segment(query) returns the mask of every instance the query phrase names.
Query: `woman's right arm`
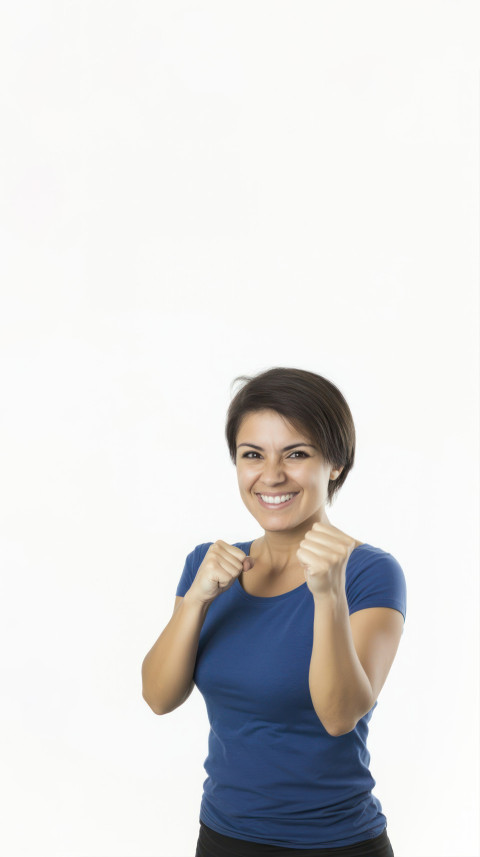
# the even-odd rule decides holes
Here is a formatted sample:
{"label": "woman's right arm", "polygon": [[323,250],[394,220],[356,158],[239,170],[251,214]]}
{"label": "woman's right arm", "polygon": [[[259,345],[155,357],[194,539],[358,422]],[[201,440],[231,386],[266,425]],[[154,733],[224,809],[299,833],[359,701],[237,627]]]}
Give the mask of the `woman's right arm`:
{"label": "woman's right arm", "polygon": [[191,692],[200,635],[210,604],[220,594],[228,590],[242,571],[246,572],[254,566],[255,560],[246,556],[242,550],[218,539],[209,547],[190,588],[174,611],[172,618],[142,662],[142,695],[155,714],[167,714],[182,705]]}
{"label": "woman's right arm", "polygon": [[142,664],[142,693],[143,697],[152,710],[158,715],[169,713],[181,705],[191,692],[200,633],[210,605],[188,598],[188,591],[176,608],[172,617],[160,636],[145,657]]}

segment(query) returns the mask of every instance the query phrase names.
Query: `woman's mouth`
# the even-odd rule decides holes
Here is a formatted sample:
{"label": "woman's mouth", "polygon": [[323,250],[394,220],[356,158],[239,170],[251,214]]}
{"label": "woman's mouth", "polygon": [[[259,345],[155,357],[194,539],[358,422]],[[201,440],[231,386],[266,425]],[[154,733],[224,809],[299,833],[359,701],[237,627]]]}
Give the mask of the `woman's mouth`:
{"label": "woman's mouth", "polygon": [[258,494],[256,495],[261,505],[265,508],[272,510],[282,509],[292,504],[299,492],[290,492],[283,495],[274,496],[265,494]]}

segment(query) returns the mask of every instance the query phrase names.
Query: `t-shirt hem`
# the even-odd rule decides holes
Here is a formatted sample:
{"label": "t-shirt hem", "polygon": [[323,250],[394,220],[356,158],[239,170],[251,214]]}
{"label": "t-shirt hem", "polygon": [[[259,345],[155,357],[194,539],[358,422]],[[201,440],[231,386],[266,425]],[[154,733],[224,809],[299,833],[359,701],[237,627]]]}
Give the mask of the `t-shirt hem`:
{"label": "t-shirt hem", "polygon": [[223,827],[209,817],[203,806],[200,811],[199,820],[211,829],[220,834],[227,837],[255,844],[261,844],[287,848],[311,850],[315,849],[341,848],[356,844],[380,836],[386,828],[386,824],[384,820],[372,831],[363,832],[359,837],[350,837],[334,841],[331,840],[323,842],[316,841],[311,843],[301,842],[288,842],[270,839],[255,840],[242,835],[237,832],[234,833],[230,830]]}
{"label": "t-shirt hem", "polygon": [[395,600],[387,599],[382,599],[381,603],[377,603],[373,604],[370,602],[363,604],[355,604],[354,609],[350,611],[349,615],[354,615],[352,614],[361,610],[376,607],[387,607],[395,609],[402,614],[405,621],[406,617],[406,612],[404,606],[401,602]]}

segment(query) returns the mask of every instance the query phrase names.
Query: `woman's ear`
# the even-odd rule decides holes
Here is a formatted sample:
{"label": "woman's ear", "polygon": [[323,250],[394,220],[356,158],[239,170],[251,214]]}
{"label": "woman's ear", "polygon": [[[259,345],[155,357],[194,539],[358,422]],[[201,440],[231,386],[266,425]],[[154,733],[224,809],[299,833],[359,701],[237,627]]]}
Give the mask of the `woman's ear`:
{"label": "woman's ear", "polygon": [[330,475],[330,481],[332,481],[336,480],[341,473],[344,468],[343,469],[343,466],[338,469],[332,471]]}

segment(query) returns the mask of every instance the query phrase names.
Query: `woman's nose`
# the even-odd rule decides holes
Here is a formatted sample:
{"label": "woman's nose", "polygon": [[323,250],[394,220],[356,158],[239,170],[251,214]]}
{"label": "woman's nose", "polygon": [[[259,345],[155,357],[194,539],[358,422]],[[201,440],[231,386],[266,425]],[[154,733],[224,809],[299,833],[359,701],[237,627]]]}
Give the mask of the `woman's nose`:
{"label": "woman's nose", "polygon": [[276,481],[280,480],[283,476],[283,468],[281,462],[269,461],[271,462],[265,461],[262,470],[262,479],[265,481]]}

